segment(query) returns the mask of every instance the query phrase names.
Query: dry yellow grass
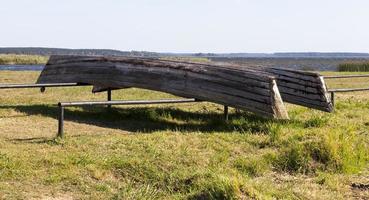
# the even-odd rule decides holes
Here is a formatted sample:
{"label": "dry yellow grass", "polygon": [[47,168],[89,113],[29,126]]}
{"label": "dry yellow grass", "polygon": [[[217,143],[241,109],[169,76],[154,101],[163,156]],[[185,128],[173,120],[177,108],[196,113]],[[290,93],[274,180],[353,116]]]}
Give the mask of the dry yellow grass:
{"label": "dry yellow grass", "polygon": [[48,56],[32,55],[27,55],[9,54],[0,54],[0,65],[26,65],[45,64],[47,63],[49,57]]}

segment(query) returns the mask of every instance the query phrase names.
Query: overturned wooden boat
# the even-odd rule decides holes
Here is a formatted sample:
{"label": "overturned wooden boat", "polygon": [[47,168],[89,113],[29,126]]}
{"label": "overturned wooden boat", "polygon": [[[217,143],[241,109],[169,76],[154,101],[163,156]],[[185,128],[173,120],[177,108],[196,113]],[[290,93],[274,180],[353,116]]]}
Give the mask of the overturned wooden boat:
{"label": "overturned wooden boat", "polygon": [[94,91],[102,91],[108,88],[119,89],[130,87],[142,88],[170,93],[178,96],[197,99],[216,103],[250,111],[262,116],[280,119],[287,119],[288,115],[283,100],[297,104],[326,111],[332,111],[332,106],[327,97],[327,93],[324,82],[318,74],[291,70],[283,70],[272,68],[254,68],[242,66],[224,65],[171,61],[167,60],[131,57],[106,57],[84,56],[51,56],[40,76],[37,83],[63,83],[74,82],[82,84],[89,84],[94,86]]}
{"label": "overturned wooden boat", "polygon": [[[277,81],[279,91],[282,97],[283,101],[290,103],[295,104],[328,112],[333,112],[333,105],[330,100],[325,82],[323,78],[319,73],[304,71],[282,68],[271,67],[255,66],[250,66],[234,65],[223,63],[221,65],[217,64],[211,64],[211,66],[224,67],[246,70],[258,74],[265,74],[274,77]],[[176,61],[170,61],[173,62],[178,62]]]}

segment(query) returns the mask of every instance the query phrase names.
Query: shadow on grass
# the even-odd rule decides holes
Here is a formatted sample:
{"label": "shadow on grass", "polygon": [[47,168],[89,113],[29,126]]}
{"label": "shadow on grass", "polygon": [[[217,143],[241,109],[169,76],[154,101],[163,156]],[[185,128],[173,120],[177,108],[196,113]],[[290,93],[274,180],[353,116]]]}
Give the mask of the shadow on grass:
{"label": "shadow on grass", "polygon": [[[163,131],[168,130],[172,131],[191,132],[197,131],[206,133],[219,132],[233,132],[258,133],[268,133],[270,128],[268,124],[273,123],[278,121],[262,118],[250,113],[229,113],[230,120],[228,123],[224,121],[223,113],[213,111],[195,112],[190,112],[176,108],[148,107],[127,107],[129,108],[116,107],[109,109],[105,107],[82,107],[78,108],[65,108],[65,121],[71,121],[103,127],[123,130],[135,133],[149,133],[157,131]],[[13,109],[28,115],[40,115],[57,119],[58,117],[58,107],[49,105],[19,105],[15,106],[0,106],[0,109]]]}

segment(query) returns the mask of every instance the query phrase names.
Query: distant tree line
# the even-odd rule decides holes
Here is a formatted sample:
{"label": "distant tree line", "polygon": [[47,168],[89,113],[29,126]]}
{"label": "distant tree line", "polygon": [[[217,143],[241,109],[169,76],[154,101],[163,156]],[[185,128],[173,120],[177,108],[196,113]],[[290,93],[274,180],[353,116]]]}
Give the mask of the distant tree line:
{"label": "distant tree line", "polygon": [[0,54],[10,54],[33,55],[40,55],[44,56],[57,55],[70,55],[93,56],[134,56],[157,57],[161,55],[158,53],[149,52],[141,51],[124,51],[105,49],[74,49],[52,48],[43,48],[32,47],[28,48],[0,48]]}
{"label": "distant tree line", "polygon": [[34,55],[42,55],[46,56],[55,55],[69,55],[102,56],[129,56],[152,57],[166,57],[171,56],[180,57],[217,57],[240,58],[289,58],[293,57],[308,58],[332,58],[337,58],[341,57],[348,58],[353,57],[351,58],[360,57],[369,58],[369,53],[351,53],[339,52],[337,53],[333,52],[329,53],[313,52],[292,52],[270,53],[200,53],[161,53],[142,51],[123,51],[107,49],[75,49],[53,48],[29,47],[9,48],[3,47],[5,48],[0,48],[0,54],[11,54]]}

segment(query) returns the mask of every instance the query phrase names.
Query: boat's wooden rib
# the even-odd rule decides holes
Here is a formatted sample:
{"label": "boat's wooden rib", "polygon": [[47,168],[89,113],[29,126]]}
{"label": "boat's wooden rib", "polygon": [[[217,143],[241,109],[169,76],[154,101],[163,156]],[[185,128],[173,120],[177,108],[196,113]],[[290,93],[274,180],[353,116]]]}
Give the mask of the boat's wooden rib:
{"label": "boat's wooden rib", "polygon": [[275,78],[266,72],[256,72],[250,69],[226,67],[193,63],[176,62],[154,59],[123,57],[52,56],[42,72],[37,83],[60,83],[71,82],[84,83],[94,85],[94,91],[100,91],[110,88],[117,89],[121,88],[134,87],[142,88],[170,93],[179,96],[199,99],[250,111],[262,116],[280,119],[287,119],[288,115],[282,100]]}

